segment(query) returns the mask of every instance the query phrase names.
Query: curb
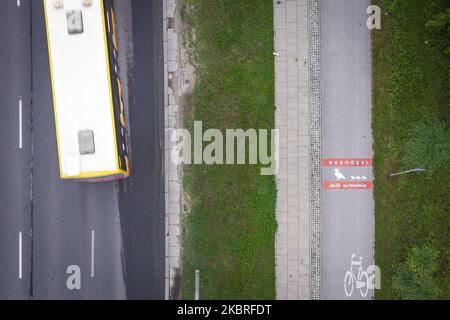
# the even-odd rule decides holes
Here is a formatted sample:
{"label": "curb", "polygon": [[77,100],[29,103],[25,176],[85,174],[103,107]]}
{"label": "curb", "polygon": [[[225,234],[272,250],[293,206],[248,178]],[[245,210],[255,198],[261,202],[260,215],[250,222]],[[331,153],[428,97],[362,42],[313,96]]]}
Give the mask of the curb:
{"label": "curb", "polygon": [[180,228],[181,215],[182,189],[182,167],[176,165],[170,161],[170,153],[176,142],[172,142],[170,138],[173,132],[177,129],[181,122],[180,107],[179,103],[181,94],[179,90],[180,86],[179,82],[181,69],[179,67],[179,61],[180,57],[178,33],[171,20],[176,19],[177,0],[162,0],[163,6],[163,36],[164,58],[164,117],[165,139],[165,204],[165,300],[179,299],[180,291],[181,227]]}

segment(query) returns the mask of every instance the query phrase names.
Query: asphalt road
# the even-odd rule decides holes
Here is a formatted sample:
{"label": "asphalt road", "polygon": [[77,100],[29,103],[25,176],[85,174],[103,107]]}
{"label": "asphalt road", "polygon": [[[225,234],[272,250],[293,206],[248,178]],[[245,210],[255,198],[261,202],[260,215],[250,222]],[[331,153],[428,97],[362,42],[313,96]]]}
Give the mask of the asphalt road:
{"label": "asphalt road", "polygon": [[131,152],[132,176],[120,185],[119,203],[124,247],[125,276],[127,291],[127,298],[132,299],[164,299],[165,253],[165,199],[164,195],[165,189],[164,164],[164,71],[163,48],[162,0],[133,0],[132,20],[134,60],[130,61],[129,69],[132,70],[128,85],[132,94],[129,97],[129,119],[131,130]]}
{"label": "asphalt road", "polygon": [[[119,35],[123,45],[120,54],[123,58],[121,73],[128,85],[125,102],[129,116],[132,165],[132,177],[124,182],[88,184],[60,180],[59,175],[48,58],[42,1],[22,1],[19,9],[15,0],[0,1],[0,29],[1,101],[0,131],[5,142],[0,145],[0,202],[0,299],[164,299],[164,200],[164,178],[161,174],[161,156],[163,131],[162,8],[160,1],[145,1],[121,2],[115,9],[124,34]],[[80,271],[80,289],[70,289],[67,285],[74,270]],[[22,98],[22,149],[20,149],[19,102]],[[19,233],[22,232],[22,242],[19,246]],[[22,280],[18,277],[22,266]]]}
{"label": "asphalt road", "polygon": [[[23,259],[22,264],[22,279],[19,279],[19,232],[22,232],[23,256],[29,258],[31,238],[30,231],[30,137],[29,139],[31,77],[30,62],[31,58],[30,45],[30,21],[29,17],[30,9],[28,3],[23,3],[22,7],[18,8],[16,1],[0,1],[0,98],[0,134],[1,138],[0,149],[0,299],[17,299],[29,295],[30,271],[30,259]],[[20,99],[22,99],[22,115],[20,118]],[[23,123],[22,131],[19,122]]]}
{"label": "asphalt road", "polygon": [[[370,32],[366,25],[367,16],[366,11],[370,4],[368,0],[322,0],[321,5],[321,41],[323,113],[322,158],[372,158],[371,111],[371,44]],[[352,254],[356,254],[356,260],[362,257],[362,266],[364,270],[373,263],[373,198],[371,190],[323,190],[322,260],[322,299],[363,299],[359,291],[354,289],[352,297],[348,297],[344,290],[344,277],[350,266]],[[370,180],[372,176],[371,167],[366,168],[339,168],[347,176],[365,175]],[[323,178],[330,180],[335,179],[332,168],[323,168]],[[354,266],[353,270],[358,276],[358,266]],[[369,291],[366,299],[370,299],[373,292]]]}

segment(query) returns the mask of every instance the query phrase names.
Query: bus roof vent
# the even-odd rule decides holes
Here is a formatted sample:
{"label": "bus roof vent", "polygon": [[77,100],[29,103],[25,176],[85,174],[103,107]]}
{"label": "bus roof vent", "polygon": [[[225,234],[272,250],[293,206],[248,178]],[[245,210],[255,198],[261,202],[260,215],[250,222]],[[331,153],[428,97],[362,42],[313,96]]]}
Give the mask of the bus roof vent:
{"label": "bus roof vent", "polygon": [[95,152],[95,148],[94,135],[92,130],[83,130],[78,132],[78,136],[79,152],[82,155],[94,154]]}
{"label": "bus roof vent", "polygon": [[92,5],[92,0],[83,0],[83,5],[87,7],[88,7]]}
{"label": "bus roof vent", "polygon": [[83,25],[82,11],[80,10],[68,10],[66,13],[67,24],[68,32],[70,35],[83,33],[84,30]]}
{"label": "bus roof vent", "polygon": [[53,0],[52,3],[53,3],[53,7],[56,9],[59,9],[63,7],[64,5],[64,4],[63,0]]}

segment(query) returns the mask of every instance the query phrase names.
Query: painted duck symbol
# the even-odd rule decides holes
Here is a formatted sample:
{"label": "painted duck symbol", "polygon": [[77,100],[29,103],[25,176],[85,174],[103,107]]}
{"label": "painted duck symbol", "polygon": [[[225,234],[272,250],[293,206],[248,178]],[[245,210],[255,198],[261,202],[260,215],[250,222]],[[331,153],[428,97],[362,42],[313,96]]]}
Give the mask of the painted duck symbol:
{"label": "painted duck symbol", "polygon": [[334,168],[334,173],[338,181],[340,180],[344,180],[346,179],[344,175],[340,172],[340,170],[336,168],[335,170]]}

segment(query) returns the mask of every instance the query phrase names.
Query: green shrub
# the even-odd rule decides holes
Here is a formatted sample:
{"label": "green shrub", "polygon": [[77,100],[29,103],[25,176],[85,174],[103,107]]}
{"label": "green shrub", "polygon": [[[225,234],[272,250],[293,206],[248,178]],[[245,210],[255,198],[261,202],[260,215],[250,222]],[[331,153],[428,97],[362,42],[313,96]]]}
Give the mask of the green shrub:
{"label": "green shrub", "polygon": [[447,170],[450,166],[450,135],[445,123],[439,120],[435,119],[427,122],[422,122],[415,124],[409,134],[409,138],[404,148],[403,163],[409,168],[422,167],[426,169],[428,173],[432,174],[442,170]]}
{"label": "green shrub", "polygon": [[441,295],[441,291],[435,278],[435,275],[439,267],[437,262],[439,254],[434,248],[427,246],[417,247],[412,248],[405,262],[399,265],[394,274],[393,281],[393,286],[402,299],[413,300],[423,300],[438,299]]}

